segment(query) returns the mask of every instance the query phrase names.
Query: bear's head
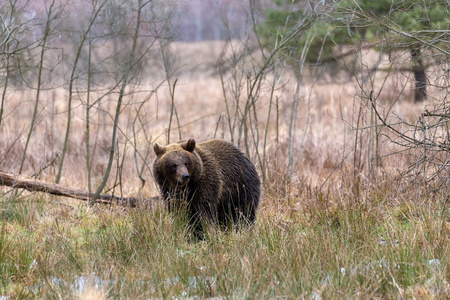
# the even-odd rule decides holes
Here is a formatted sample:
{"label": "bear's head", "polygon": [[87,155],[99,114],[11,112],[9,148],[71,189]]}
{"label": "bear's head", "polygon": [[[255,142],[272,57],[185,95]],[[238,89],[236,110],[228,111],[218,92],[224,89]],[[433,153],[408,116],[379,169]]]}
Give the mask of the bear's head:
{"label": "bear's head", "polygon": [[194,139],[190,139],[185,142],[172,144],[166,146],[162,146],[157,143],[154,146],[154,150],[156,157],[154,164],[154,173],[156,180],[174,189],[180,188],[199,177],[202,171],[202,164],[199,156],[195,151],[196,143]]}

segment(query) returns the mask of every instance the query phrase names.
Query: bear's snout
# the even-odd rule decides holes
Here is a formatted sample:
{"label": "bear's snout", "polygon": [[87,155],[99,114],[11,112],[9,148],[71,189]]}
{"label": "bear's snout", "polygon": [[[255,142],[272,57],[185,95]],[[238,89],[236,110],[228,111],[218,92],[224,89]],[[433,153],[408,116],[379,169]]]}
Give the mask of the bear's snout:
{"label": "bear's snout", "polygon": [[175,183],[177,187],[182,187],[186,185],[190,178],[189,170],[187,169],[185,165],[182,165],[177,167],[175,178]]}
{"label": "bear's snout", "polygon": [[190,178],[189,174],[187,173],[186,173],[182,175],[182,178],[183,182],[187,182]]}

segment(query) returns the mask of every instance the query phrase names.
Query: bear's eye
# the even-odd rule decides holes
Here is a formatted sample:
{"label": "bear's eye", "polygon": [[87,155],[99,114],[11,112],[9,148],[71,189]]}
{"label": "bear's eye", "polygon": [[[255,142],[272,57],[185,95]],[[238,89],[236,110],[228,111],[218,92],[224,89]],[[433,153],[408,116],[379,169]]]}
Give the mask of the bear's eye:
{"label": "bear's eye", "polygon": [[175,164],[171,164],[169,167],[169,168],[171,172],[175,172],[177,168],[177,165]]}

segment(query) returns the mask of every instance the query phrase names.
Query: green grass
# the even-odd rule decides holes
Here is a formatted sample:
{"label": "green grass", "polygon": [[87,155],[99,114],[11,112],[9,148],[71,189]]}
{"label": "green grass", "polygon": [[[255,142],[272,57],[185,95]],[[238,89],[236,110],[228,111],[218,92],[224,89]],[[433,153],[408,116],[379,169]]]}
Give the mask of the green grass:
{"label": "green grass", "polygon": [[363,204],[331,194],[323,195],[317,193],[306,198],[284,200],[266,199],[253,230],[235,234],[219,232],[209,234],[204,242],[191,242],[187,239],[182,222],[176,220],[161,208],[146,210],[80,206],[75,208],[55,203],[44,197],[36,195],[23,199],[2,198],[0,226],[0,295],[12,298],[56,298],[71,299],[88,295],[104,298],[146,299],[150,298],[219,297],[261,299],[284,297],[290,299],[303,298],[382,298],[443,297],[450,292],[448,260],[450,247],[449,240],[450,227],[445,216],[447,211],[437,204],[427,206],[405,203],[400,206],[388,205],[385,195],[367,194]]}

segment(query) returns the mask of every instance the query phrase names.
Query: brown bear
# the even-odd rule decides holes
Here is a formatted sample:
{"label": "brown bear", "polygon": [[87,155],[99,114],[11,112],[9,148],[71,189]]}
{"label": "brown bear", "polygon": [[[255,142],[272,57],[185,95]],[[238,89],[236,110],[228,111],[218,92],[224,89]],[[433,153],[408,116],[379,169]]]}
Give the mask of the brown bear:
{"label": "brown bear", "polygon": [[188,224],[196,237],[203,238],[204,226],[215,225],[222,229],[228,230],[232,228],[237,230],[243,225],[252,225],[255,221],[260,195],[260,180],[255,167],[245,155],[232,144],[222,140],[215,139],[196,144],[195,139],[190,139],[184,142],[171,144],[164,147],[155,142],[154,149],[156,157],[153,167],[154,177],[168,208],[172,212],[183,202],[185,205]]}

